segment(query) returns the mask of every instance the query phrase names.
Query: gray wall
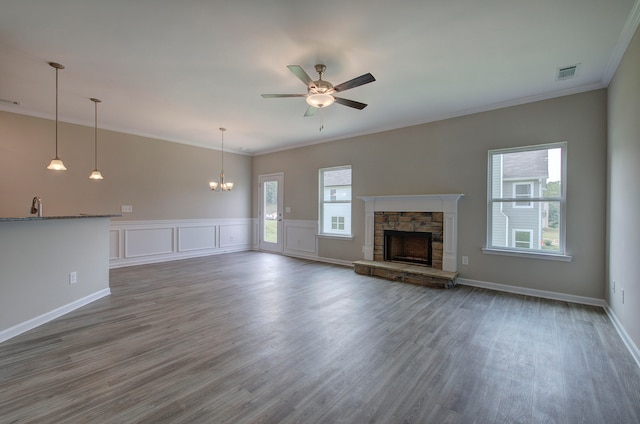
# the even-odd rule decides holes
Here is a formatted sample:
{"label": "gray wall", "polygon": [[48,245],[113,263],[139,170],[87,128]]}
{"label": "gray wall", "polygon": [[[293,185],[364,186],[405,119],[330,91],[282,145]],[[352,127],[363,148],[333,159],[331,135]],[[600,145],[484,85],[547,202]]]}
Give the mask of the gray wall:
{"label": "gray wall", "polygon": [[[640,346],[640,193],[638,186],[640,180],[640,32],[636,32],[608,89],[608,212],[607,216],[608,244],[607,300],[610,306],[636,345]],[[625,290],[625,303],[621,298],[621,289]],[[614,279],[616,287],[615,294],[611,283]]]}
{"label": "gray wall", "polygon": [[[321,257],[349,261],[363,258],[364,232],[364,204],[356,196],[375,195],[465,193],[459,204],[459,235],[458,254],[470,257],[468,266],[457,265],[462,278],[511,285],[601,299],[605,297],[605,233],[606,145],[606,89],[589,92],[416,126],[253,157],[253,178],[261,174],[284,171],[284,203],[293,209],[284,219],[318,220],[318,168],[349,164],[353,165],[353,202],[354,240],[318,240],[318,252]],[[573,255],[573,261],[569,263],[483,254],[481,250],[486,240],[487,151],[491,149],[532,145],[560,141],[568,141],[568,221],[567,236],[568,254]],[[257,200],[252,213],[257,216]]]}
{"label": "gray wall", "polygon": [[[98,129],[99,151],[98,166],[105,178],[101,181],[91,181],[88,177],[94,166],[94,128],[64,123],[59,127],[59,155],[69,170],[59,173],[45,169],[55,153],[55,121],[0,111],[0,217],[28,216],[31,198],[37,194],[43,199],[45,215],[59,215],[120,213],[121,205],[133,205],[133,213],[125,215],[121,220],[153,220],[221,218],[251,218],[251,157],[225,153],[225,175],[237,185],[231,193],[211,193],[208,182],[220,173],[220,151],[190,146],[105,130]],[[212,145],[218,142],[220,136],[216,132],[212,136]]]}
{"label": "gray wall", "polygon": [[[82,218],[78,219],[24,221],[18,222],[0,222],[0,341],[3,331],[63,307],[109,288],[109,268],[108,253],[109,243],[107,218]],[[77,272],[77,284],[69,285],[69,272]]]}

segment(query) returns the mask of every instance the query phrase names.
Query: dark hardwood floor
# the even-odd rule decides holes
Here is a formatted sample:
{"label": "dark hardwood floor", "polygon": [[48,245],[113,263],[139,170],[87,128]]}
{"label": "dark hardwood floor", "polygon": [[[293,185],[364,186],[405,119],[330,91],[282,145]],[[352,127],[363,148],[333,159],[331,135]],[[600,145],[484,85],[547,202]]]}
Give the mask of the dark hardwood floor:
{"label": "dark hardwood floor", "polygon": [[111,270],[111,295],[0,345],[0,423],[259,423],[640,423],[640,371],[602,309],[598,308],[461,286],[450,290],[423,288],[355,274],[352,269],[256,252],[247,252]]}

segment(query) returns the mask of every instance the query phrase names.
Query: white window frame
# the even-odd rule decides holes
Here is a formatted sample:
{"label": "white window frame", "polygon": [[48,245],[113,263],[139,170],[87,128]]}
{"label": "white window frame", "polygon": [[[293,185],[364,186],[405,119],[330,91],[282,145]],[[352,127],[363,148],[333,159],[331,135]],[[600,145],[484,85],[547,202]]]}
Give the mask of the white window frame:
{"label": "white window frame", "polygon": [[[533,208],[533,203],[529,199],[533,197],[534,189],[534,182],[513,182],[513,198],[520,199],[526,199],[528,200],[520,200],[513,203],[513,208]],[[516,186],[529,186],[529,195],[525,196],[519,195],[518,196]]]}
{"label": "white window frame", "polygon": [[[319,200],[318,204],[319,208],[318,217],[319,217],[318,228],[319,234],[317,236],[329,238],[335,238],[352,239],[353,223],[353,209],[352,205],[353,191],[353,172],[351,164],[339,166],[319,169]],[[326,172],[342,170],[347,169],[351,170],[351,186],[350,184],[351,199],[347,200],[341,200],[336,198],[335,200],[324,200],[324,173]],[[329,228],[324,228],[324,205],[327,204],[350,204],[350,209],[351,217],[349,217],[351,231],[348,233],[342,233],[338,234],[331,231],[340,231]],[[327,224],[331,227],[331,221]],[[344,217],[346,222],[347,217]]]}
{"label": "white window frame", "polygon": [[[486,254],[492,254],[564,261],[571,261],[572,257],[567,254],[566,233],[567,222],[566,215],[567,204],[566,200],[567,180],[567,142],[558,142],[512,148],[488,150],[487,197],[487,235],[486,246],[481,250]],[[561,149],[560,172],[561,189],[559,197],[542,197],[539,192],[536,197],[528,198],[529,202],[559,202],[559,248],[558,252],[538,249],[539,245],[534,249],[525,249],[512,247],[494,246],[491,239],[493,232],[492,212],[494,204],[521,201],[521,199],[504,197],[505,193],[501,192],[493,196],[492,190],[493,160],[494,155],[537,150],[547,150],[551,149]]]}
{"label": "white window frame", "polygon": [[[515,248],[521,249],[523,248],[527,249],[531,249],[533,245],[533,231],[529,229],[513,229],[512,232],[512,246]],[[517,233],[525,233],[529,235],[529,246],[527,247],[520,247],[516,245],[517,241],[516,242],[516,237]]]}

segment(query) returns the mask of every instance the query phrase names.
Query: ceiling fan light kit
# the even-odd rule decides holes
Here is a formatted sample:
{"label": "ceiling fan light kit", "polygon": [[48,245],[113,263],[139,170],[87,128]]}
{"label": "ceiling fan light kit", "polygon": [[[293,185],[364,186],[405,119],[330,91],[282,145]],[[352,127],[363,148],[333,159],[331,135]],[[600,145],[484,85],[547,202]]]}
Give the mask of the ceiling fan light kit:
{"label": "ceiling fan light kit", "polygon": [[306,98],[306,102],[311,106],[318,108],[327,107],[334,103],[335,100],[334,97],[329,94],[311,94]]}
{"label": "ceiling fan light kit", "polygon": [[315,112],[314,108],[320,109],[331,105],[335,102],[345,106],[361,110],[365,108],[367,104],[334,96],[334,93],[344,91],[375,81],[375,79],[370,73],[364,74],[358,77],[335,86],[330,82],[322,79],[323,75],[327,67],[323,64],[316,64],[315,69],[319,76],[318,80],[314,81],[300,65],[288,65],[289,70],[301,80],[307,87],[307,94],[262,94],[263,98],[304,97],[306,97],[306,102],[310,106],[304,114],[304,117],[313,116]]}

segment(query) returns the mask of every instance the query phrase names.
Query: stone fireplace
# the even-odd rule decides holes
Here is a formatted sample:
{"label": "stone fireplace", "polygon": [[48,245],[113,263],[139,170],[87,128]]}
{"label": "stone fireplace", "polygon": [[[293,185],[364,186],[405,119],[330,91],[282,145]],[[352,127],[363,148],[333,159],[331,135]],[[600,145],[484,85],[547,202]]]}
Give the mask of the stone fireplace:
{"label": "stone fireplace", "polygon": [[386,261],[392,261],[416,264],[428,266],[432,266],[432,233],[428,232],[409,232],[388,230],[384,230],[384,249],[383,259]]}
{"label": "stone fireplace", "polygon": [[[384,261],[402,262],[414,264],[412,257],[421,256],[426,252],[418,252],[418,255],[402,253],[402,256],[409,256],[408,260],[389,259],[384,250],[386,236],[384,231],[390,231],[406,233],[430,233],[430,236],[418,236],[418,238],[430,238],[430,244],[425,250],[431,249],[430,264],[420,263],[433,269],[457,274],[457,209],[458,201],[464,194],[445,194],[441,195],[374,196],[359,197],[365,202],[365,242],[363,249],[365,261],[385,262]],[[418,242],[411,240],[409,247],[421,245],[420,249],[425,249],[424,241]],[[403,250],[407,247],[403,240]],[[407,236],[401,234],[395,236]]]}
{"label": "stone fireplace", "polygon": [[448,194],[444,195],[376,196],[359,197],[365,202],[365,245],[363,246],[364,260],[354,262],[354,271],[358,274],[381,277],[389,280],[426,286],[450,288],[454,286],[457,276],[457,203],[463,194]]}
{"label": "stone fireplace", "polygon": [[443,225],[443,212],[395,212],[379,211],[374,213],[374,261],[391,261],[417,264],[431,267],[442,270],[442,257],[443,247],[442,243]]}

